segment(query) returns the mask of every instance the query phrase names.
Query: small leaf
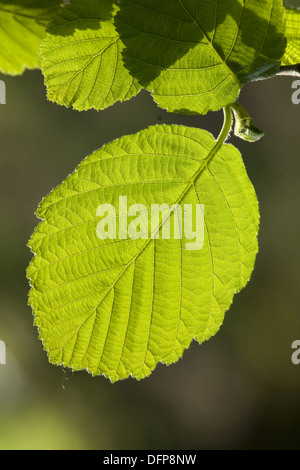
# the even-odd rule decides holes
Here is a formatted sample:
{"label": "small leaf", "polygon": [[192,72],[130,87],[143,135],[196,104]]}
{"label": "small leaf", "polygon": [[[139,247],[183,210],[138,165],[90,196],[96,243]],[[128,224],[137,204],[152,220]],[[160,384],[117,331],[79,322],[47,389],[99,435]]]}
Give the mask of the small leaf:
{"label": "small leaf", "polygon": [[285,10],[286,29],[287,43],[287,47],[284,56],[282,60],[282,65],[294,65],[300,63],[300,10],[296,10],[287,8]]}
{"label": "small leaf", "polygon": [[46,34],[46,26],[52,18],[59,10],[61,2],[57,0],[0,0],[0,42],[1,46],[0,57],[0,71],[6,74],[15,75],[22,74],[26,68],[31,69],[39,68],[40,64],[38,56],[38,49],[42,40]]}
{"label": "small leaf", "polygon": [[42,62],[42,68],[48,93],[48,99],[62,105],[71,106],[75,109],[80,111],[94,108],[98,110],[103,109],[117,102],[129,99],[137,94],[141,88],[136,80],[132,78],[128,71],[123,65],[122,56],[123,45],[115,28],[113,18],[119,9],[116,3],[111,0],[73,0],[71,5],[66,6],[54,20],[48,28],[49,34],[42,44],[40,51]]}
{"label": "small leaf", "polygon": [[[103,374],[114,381],[132,376],[139,379],[149,375],[159,362],[170,364],[178,360],[194,339],[201,343],[217,333],[235,294],[245,286],[251,276],[258,247],[257,236],[259,221],[258,205],[255,193],[239,153],[233,146],[225,144],[217,151],[215,139],[206,131],[174,125],[160,125],[116,140],[84,159],[75,172],[43,200],[36,214],[44,220],[39,224],[29,244],[35,255],[28,269],[28,277],[32,286],[29,300],[34,312],[41,339],[52,363],[78,370],[86,369],[94,375]],[[97,208],[102,204],[119,205],[120,197],[127,197],[128,208],[137,203],[143,204],[152,216],[154,211],[152,204],[204,205],[204,244],[202,249],[190,250],[185,239],[154,237],[138,238],[99,239],[96,233],[100,218]],[[170,219],[174,220],[174,214],[169,212]]]}
{"label": "small leaf", "polygon": [[168,0],[161,1],[153,0],[126,0],[121,3],[121,9],[116,18],[116,25],[125,47],[123,54],[125,65],[144,87],[151,91],[158,105],[172,112],[205,113],[218,110],[236,101],[243,83],[263,78],[269,78],[277,73],[286,44],[284,36],[283,11],[281,0]]}

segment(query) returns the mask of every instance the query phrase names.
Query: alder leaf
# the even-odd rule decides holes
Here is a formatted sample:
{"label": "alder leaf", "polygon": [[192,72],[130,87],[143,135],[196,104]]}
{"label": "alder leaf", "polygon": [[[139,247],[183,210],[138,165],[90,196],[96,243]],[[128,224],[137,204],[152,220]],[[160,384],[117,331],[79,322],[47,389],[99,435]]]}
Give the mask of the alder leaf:
{"label": "alder leaf", "polygon": [[142,89],[135,78],[134,80],[123,64],[122,55],[123,46],[114,25],[113,18],[119,9],[118,5],[111,0],[73,0],[71,4],[65,7],[55,18],[48,28],[49,33],[41,45],[40,52],[42,63],[42,71],[44,75],[48,94],[48,99],[62,105],[71,106],[75,109],[80,111],[92,108],[98,110],[103,109],[113,104],[117,101],[124,101],[136,95]]}
{"label": "alder leaf", "polygon": [[282,65],[294,65],[300,63],[300,10],[286,8],[285,11],[286,28],[287,44],[286,50],[284,56],[282,60]]}
{"label": "alder leaf", "polygon": [[23,73],[25,69],[32,69],[39,68],[40,64],[38,54],[38,49],[42,40],[46,34],[46,26],[52,18],[59,10],[61,3],[59,0],[0,0],[0,42],[1,46],[0,55],[0,71],[6,74],[15,75],[19,75]]}
{"label": "alder leaf", "polygon": [[[86,369],[94,375],[102,374],[114,381],[132,376],[139,379],[149,375],[159,362],[170,364],[178,360],[194,339],[201,343],[217,333],[232,302],[234,294],[242,289],[250,278],[258,249],[257,239],[259,216],[257,199],[238,150],[231,145],[223,144],[218,150],[214,138],[207,131],[176,125],[160,125],[151,127],[138,133],[115,140],[86,158],[70,176],[41,202],[37,214],[42,220],[28,244],[35,254],[27,273],[32,287],[29,300],[35,315],[35,322],[51,363],[79,370]],[[154,223],[156,237],[118,237],[114,239],[98,239],[97,227],[103,219],[99,215],[99,205],[110,204],[117,208],[121,198],[127,197],[128,211],[133,204],[142,204],[152,217],[157,211],[156,205],[201,207],[204,214],[203,236],[205,243],[194,250],[184,236],[179,240],[171,230],[169,239],[159,235],[163,224]],[[116,212],[119,225],[125,213],[124,208]],[[174,212],[169,211],[164,223],[168,219],[174,224]]]}
{"label": "alder leaf", "polygon": [[236,101],[243,83],[273,76],[279,71],[280,60],[284,53],[286,42],[284,35],[282,0],[126,0],[121,3],[121,8],[116,17],[116,27],[125,46],[123,54],[125,65],[144,87],[151,91],[158,105],[172,112],[201,113],[218,110]]}

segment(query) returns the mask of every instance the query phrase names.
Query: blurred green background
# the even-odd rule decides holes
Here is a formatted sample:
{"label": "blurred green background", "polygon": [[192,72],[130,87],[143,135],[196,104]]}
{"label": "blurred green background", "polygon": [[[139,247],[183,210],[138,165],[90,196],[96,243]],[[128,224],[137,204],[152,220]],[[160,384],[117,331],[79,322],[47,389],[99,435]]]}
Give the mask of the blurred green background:
{"label": "blurred green background", "polygon": [[193,344],[178,363],[169,367],[159,365],[150,378],[138,382],[133,379],[113,384],[103,377],[92,378],[86,372],[76,373],[49,364],[34,326],[31,309],[27,305],[28,283],[24,272],[32,256],[26,244],[38,221],[33,214],[41,198],[64,179],[84,157],[110,140],[157,123],[179,123],[209,129],[216,137],[222,124],[222,112],[190,117],[169,114],[157,108],[148,93],[142,93],[136,98],[102,112],[91,111],[80,113],[47,102],[42,77],[38,70],[17,78],[1,77],[7,85],[7,105],[0,105],[0,327],[0,339],[7,344],[7,365],[0,365],[0,449],[300,449],[300,367],[291,363],[291,343],[300,338],[300,220],[299,213],[300,191],[300,106],[292,105],[292,77],[279,77],[247,85],[242,92],[241,101],[256,119],[256,123],[266,131],[266,137],[256,144],[249,144],[232,137],[231,141],[241,150],[248,173],[257,191],[261,209],[260,249],[251,283],[236,297],[219,334],[203,345]]}

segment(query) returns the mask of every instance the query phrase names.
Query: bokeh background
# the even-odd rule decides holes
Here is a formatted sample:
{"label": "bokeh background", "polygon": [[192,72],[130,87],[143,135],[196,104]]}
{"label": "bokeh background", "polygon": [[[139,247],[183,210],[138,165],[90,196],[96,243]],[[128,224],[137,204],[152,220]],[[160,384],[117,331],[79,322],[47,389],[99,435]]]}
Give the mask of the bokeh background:
{"label": "bokeh background", "polygon": [[132,379],[113,384],[103,377],[92,378],[86,372],[76,373],[49,364],[38,337],[31,310],[27,305],[28,286],[25,271],[32,255],[25,245],[38,222],[34,213],[41,198],[64,179],[86,155],[113,139],[157,123],[179,123],[207,129],[217,136],[222,124],[222,112],[190,117],[169,114],[157,108],[149,94],[144,92],[134,99],[101,112],[92,111],[79,113],[47,102],[41,72],[33,71],[16,78],[0,76],[7,85],[7,104],[0,106],[0,338],[7,346],[7,365],[0,365],[0,449],[300,449],[300,366],[291,364],[292,341],[300,339],[300,219],[299,214],[300,192],[300,106],[292,105],[292,77],[279,77],[246,85],[241,95],[241,101],[249,110],[266,133],[265,138],[253,145],[232,137],[231,142],[241,150],[248,173],[256,189],[261,209],[260,250],[251,282],[236,298],[219,333],[207,343],[200,345],[195,342],[178,363],[169,367],[160,364],[151,377],[140,382]]}

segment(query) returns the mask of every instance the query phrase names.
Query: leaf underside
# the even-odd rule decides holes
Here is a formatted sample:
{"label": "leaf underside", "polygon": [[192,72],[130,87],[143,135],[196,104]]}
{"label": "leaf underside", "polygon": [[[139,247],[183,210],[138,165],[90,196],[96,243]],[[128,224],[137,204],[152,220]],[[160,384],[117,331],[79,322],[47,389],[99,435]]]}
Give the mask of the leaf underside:
{"label": "leaf underside", "polygon": [[19,75],[23,73],[25,69],[32,69],[39,68],[40,64],[38,53],[38,49],[42,40],[46,34],[46,26],[53,17],[59,10],[61,2],[58,0],[21,0],[23,1],[2,0],[0,3],[0,42],[1,46],[0,59],[0,71],[6,74],[15,75]]}
{"label": "leaf underside", "polygon": [[[42,219],[31,239],[29,245],[35,254],[27,273],[32,287],[29,301],[34,311],[36,324],[51,363],[79,370],[86,369],[93,375],[103,374],[113,382],[130,376],[140,379],[149,375],[159,362],[170,364],[178,360],[194,338],[201,343],[217,333],[235,294],[245,286],[251,276],[258,247],[257,238],[259,219],[257,198],[239,153],[232,145],[224,144],[214,156],[215,140],[208,132],[193,128],[161,125],[119,139],[105,146],[85,159],[73,173],[41,202],[37,214]],[[129,208],[133,203],[142,203],[151,211],[151,204],[204,204],[205,220],[203,249],[191,251],[186,249],[186,240],[173,238],[100,240],[95,232],[100,218],[95,214],[100,204],[109,203],[117,207],[120,196],[126,196]]]}

